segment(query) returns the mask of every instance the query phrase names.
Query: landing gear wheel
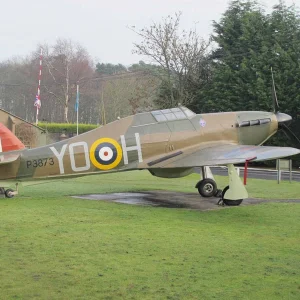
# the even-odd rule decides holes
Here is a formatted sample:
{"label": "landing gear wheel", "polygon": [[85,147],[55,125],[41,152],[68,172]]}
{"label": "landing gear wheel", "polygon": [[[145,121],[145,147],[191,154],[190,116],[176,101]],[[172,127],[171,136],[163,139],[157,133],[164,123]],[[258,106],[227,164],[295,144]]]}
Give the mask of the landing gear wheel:
{"label": "landing gear wheel", "polygon": [[243,200],[244,199],[233,200],[229,200],[224,198],[225,194],[227,191],[228,189],[229,191],[229,186],[226,186],[223,190],[222,195],[222,199],[219,199],[223,201],[223,203],[227,205],[228,206],[237,206],[241,204]]}
{"label": "landing gear wheel", "polygon": [[8,198],[13,198],[14,196],[15,195],[11,193],[14,192],[12,189],[7,189],[5,192],[5,196]]}
{"label": "landing gear wheel", "polygon": [[5,195],[5,189],[2,187],[0,187],[0,195]]}
{"label": "landing gear wheel", "polygon": [[197,186],[199,194],[204,197],[210,197],[214,196],[217,190],[217,186],[215,181],[209,178],[205,178],[207,179],[204,179],[199,182],[198,182]]}

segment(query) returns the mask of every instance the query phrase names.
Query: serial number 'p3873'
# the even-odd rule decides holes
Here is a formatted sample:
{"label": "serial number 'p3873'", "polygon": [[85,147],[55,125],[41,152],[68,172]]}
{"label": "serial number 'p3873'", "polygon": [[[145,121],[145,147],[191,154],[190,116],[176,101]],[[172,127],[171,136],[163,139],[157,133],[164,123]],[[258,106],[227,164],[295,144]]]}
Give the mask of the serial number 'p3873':
{"label": "serial number 'p3873'", "polygon": [[[91,163],[97,168],[101,170],[109,170],[117,167],[123,158],[124,165],[128,165],[128,152],[133,151],[137,151],[138,157],[139,162],[143,162],[141,145],[139,133],[135,133],[135,137],[136,145],[127,147],[126,142],[124,135],[120,135],[121,145],[115,140],[110,138],[102,138],[97,140],[92,144],[90,148],[85,141],[81,141],[69,144],[64,144],[59,151],[54,147],[49,147],[57,159],[59,166],[60,174],[65,174],[64,157],[68,147],[71,168],[73,172],[82,172],[90,170],[91,166]],[[75,149],[79,152],[77,148],[81,148],[79,153],[83,153],[83,158],[80,158],[80,167],[76,162]]]}

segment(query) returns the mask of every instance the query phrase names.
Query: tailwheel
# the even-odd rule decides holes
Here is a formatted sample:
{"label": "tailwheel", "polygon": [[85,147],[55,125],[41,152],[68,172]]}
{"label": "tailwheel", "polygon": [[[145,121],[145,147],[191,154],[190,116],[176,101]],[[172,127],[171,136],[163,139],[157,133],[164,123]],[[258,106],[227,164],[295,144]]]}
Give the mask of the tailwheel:
{"label": "tailwheel", "polygon": [[6,197],[5,194],[5,189],[2,187],[0,187],[0,197]]}
{"label": "tailwheel", "polygon": [[11,189],[7,189],[6,191],[5,189],[5,194],[6,198],[13,198],[15,194],[15,192]]}
{"label": "tailwheel", "polygon": [[217,186],[216,182],[213,179],[207,178],[200,181],[196,184],[196,188],[197,188],[200,195],[204,197],[211,197],[215,195],[217,191]]}
{"label": "tailwheel", "polygon": [[[229,186],[226,186],[223,191],[222,194],[222,198],[219,200],[222,200],[225,205],[230,206],[236,206],[240,205],[243,201],[243,199],[233,200],[225,199],[224,197],[226,193],[229,189]],[[218,204],[220,205],[219,202]]]}

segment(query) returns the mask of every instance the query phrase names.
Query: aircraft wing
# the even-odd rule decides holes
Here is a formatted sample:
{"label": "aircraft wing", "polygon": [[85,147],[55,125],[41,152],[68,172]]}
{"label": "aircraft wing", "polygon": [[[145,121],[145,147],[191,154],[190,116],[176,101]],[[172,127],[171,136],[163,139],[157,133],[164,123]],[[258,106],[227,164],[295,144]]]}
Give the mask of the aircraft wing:
{"label": "aircraft wing", "polygon": [[256,158],[251,161],[260,161],[276,159],[295,155],[300,153],[299,149],[287,147],[252,146],[242,145],[222,144],[224,145],[218,145],[208,146],[204,148],[195,150],[195,149],[182,150],[149,162],[148,161],[148,166],[154,168],[167,168],[190,167],[233,164],[244,163],[247,159]]}
{"label": "aircraft wing", "polygon": [[20,156],[20,154],[5,154],[0,153],[0,165],[5,164],[11,163],[17,160]]}

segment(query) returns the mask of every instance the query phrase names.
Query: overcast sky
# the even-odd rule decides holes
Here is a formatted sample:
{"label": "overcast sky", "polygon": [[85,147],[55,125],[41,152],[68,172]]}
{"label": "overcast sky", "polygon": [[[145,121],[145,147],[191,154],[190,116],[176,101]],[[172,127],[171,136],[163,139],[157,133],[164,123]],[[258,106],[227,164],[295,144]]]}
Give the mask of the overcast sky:
{"label": "overcast sky", "polygon": [[[181,10],[182,14],[181,23],[182,29],[196,28],[201,37],[207,38],[212,31],[212,20],[218,21],[228,6],[228,0],[105,0],[43,0],[2,0],[0,6],[1,10],[0,17],[0,61],[16,56],[24,56],[35,50],[38,43],[46,43],[53,44],[57,38],[69,38],[79,43],[85,47],[96,62],[102,62],[121,63],[127,65],[140,61],[141,57],[132,54],[133,42],[137,40],[137,35],[126,27],[133,26],[141,28],[159,20],[163,17]],[[274,5],[280,0],[261,0],[267,11]],[[286,0],[286,4],[292,4],[296,0]]]}

